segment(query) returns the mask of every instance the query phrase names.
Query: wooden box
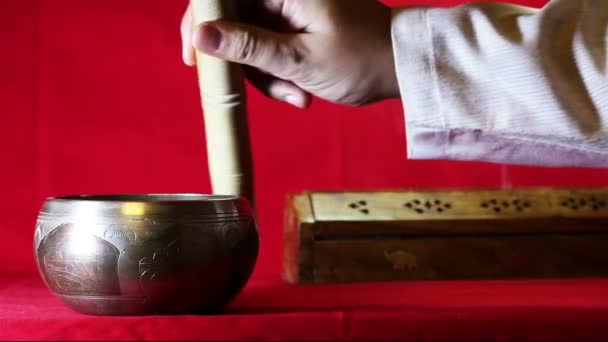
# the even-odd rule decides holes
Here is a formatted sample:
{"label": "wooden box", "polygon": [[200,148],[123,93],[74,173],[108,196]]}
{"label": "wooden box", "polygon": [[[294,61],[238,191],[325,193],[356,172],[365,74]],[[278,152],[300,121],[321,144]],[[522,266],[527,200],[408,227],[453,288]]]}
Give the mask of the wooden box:
{"label": "wooden box", "polygon": [[353,192],[313,192],[294,195],[289,198],[286,209],[284,232],[284,279],[291,283],[335,283],[404,280],[444,280],[595,277],[608,275],[608,188],[590,189],[532,189],[510,190],[421,191]]}

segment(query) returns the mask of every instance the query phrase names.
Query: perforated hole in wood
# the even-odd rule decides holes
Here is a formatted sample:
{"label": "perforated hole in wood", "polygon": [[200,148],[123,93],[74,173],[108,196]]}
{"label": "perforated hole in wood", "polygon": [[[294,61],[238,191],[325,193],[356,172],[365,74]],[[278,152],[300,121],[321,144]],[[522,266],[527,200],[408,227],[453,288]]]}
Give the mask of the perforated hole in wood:
{"label": "perforated hole in wood", "polygon": [[564,198],[561,202],[561,206],[569,209],[574,211],[585,210],[599,211],[608,208],[608,200],[602,198],[597,195],[588,195],[590,196],[576,197],[572,197]]}
{"label": "perforated hole in wood", "polygon": [[452,209],[452,203],[444,202],[439,199],[414,199],[403,204],[404,208],[405,208],[415,212],[418,214],[435,213],[443,213]]}
{"label": "perforated hole in wood", "polygon": [[351,203],[347,206],[350,206],[348,207],[359,212],[366,215],[370,214],[370,210],[368,209],[368,205],[367,201],[363,200],[360,201]]}
{"label": "perforated hole in wood", "polygon": [[505,200],[501,200],[494,198],[481,202],[480,207],[485,209],[490,210],[496,213],[508,212],[509,211],[522,212],[527,209],[532,207],[532,202],[525,200],[517,199]]}

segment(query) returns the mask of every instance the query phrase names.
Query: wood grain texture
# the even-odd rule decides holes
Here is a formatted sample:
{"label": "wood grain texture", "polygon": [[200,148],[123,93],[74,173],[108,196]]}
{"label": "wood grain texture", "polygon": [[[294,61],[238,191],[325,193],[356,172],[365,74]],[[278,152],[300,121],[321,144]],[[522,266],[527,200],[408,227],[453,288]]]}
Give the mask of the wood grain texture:
{"label": "wood grain texture", "polygon": [[330,283],[401,280],[460,280],[483,279],[562,278],[608,276],[608,234],[580,235],[568,235],[553,234],[537,236],[474,237],[427,238],[397,240],[315,241],[314,256],[314,283]]}
{"label": "wood grain texture", "polygon": [[527,234],[575,233],[579,234],[594,233],[605,233],[608,229],[608,219],[572,218],[553,218],[537,218],[493,220],[483,219],[458,220],[382,221],[317,221],[313,226],[314,240],[367,239],[411,238],[424,237],[475,236],[503,236]]}
{"label": "wood grain texture", "polygon": [[312,260],[312,251],[314,240],[314,235],[313,231],[314,227],[314,217],[308,196],[290,196],[287,202],[288,204],[285,213],[285,235],[283,253],[283,261],[284,277],[288,282],[297,283],[305,279],[313,279]]}
{"label": "wood grain texture", "polygon": [[608,189],[543,189],[508,190],[342,192],[338,193],[322,192],[305,193],[291,196],[287,204],[285,226],[285,256],[284,260],[285,279],[291,283],[331,283],[406,280],[506,279],[519,278],[558,278],[608,276]]}

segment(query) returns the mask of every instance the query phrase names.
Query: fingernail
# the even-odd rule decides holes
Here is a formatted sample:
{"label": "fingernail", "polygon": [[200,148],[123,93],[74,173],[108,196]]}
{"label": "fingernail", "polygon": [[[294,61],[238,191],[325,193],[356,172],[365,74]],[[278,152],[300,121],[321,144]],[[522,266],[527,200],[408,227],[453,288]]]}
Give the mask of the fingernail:
{"label": "fingernail", "polygon": [[196,31],[193,37],[193,45],[199,50],[206,52],[213,52],[217,51],[220,47],[222,40],[222,33],[216,28],[211,25],[203,24],[200,29]]}
{"label": "fingernail", "polygon": [[285,96],[285,101],[294,106],[299,106],[299,104],[296,96],[290,94]]}
{"label": "fingernail", "polygon": [[182,55],[182,59],[183,61],[186,65],[191,67],[195,65],[196,62],[194,61],[192,56],[191,53],[192,49],[191,47],[189,51],[187,46],[184,46],[183,49]]}

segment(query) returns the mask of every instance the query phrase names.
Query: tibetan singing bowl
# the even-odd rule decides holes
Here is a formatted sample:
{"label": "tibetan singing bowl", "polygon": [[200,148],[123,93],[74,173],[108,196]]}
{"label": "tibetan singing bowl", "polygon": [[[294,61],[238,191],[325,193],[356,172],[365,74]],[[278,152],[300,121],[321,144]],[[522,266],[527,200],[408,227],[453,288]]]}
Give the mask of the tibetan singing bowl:
{"label": "tibetan singing bowl", "polygon": [[86,196],[51,198],[46,200],[39,215],[35,235],[34,248],[39,271],[48,288],[68,306],[82,313],[97,315],[133,315],[215,313],[222,310],[243,288],[251,276],[258,254],[258,231],[250,204],[246,199],[235,197],[192,195],[132,195],[128,196]]}

